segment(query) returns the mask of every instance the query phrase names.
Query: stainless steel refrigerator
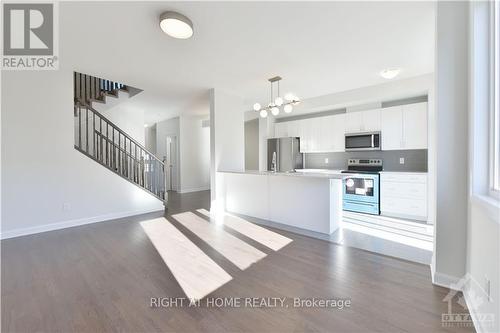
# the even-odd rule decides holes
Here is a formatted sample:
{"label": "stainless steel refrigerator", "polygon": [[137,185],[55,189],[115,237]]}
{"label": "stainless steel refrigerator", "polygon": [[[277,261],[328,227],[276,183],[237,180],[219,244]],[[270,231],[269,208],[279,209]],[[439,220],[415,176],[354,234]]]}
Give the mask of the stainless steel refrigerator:
{"label": "stainless steel refrigerator", "polygon": [[268,139],[268,147],[267,169],[268,171],[285,172],[292,172],[303,167],[303,155],[300,151],[300,139],[297,137],[285,137],[283,138],[278,138]]}

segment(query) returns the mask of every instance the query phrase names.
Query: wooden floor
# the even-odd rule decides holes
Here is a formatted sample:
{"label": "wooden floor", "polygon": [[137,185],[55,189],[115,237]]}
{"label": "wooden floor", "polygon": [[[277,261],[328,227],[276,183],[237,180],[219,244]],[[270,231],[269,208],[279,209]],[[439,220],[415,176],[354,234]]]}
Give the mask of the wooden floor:
{"label": "wooden floor", "polygon": [[186,297],[181,288],[140,225],[140,221],[148,220],[163,215],[156,213],[130,218],[55,231],[1,241],[1,294],[2,332],[292,332],[472,332],[472,328],[442,327],[441,314],[448,311],[447,303],[442,301],[449,290],[431,285],[429,267],[327,242],[280,230],[268,228],[294,240],[276,252],[226,226],[225,230],[268,255],[243,271],[170,216],[174,214],[209,207],[209,192],[199,192],[180,195],[171,195],[167,217],[171,223],[231,276],[231,280],[207,297],[287,297],[289,301],[294,298],[350,298],[352,306],[343,310],[315,308],[228,308],[200,307],[150,308],[150,297]]}

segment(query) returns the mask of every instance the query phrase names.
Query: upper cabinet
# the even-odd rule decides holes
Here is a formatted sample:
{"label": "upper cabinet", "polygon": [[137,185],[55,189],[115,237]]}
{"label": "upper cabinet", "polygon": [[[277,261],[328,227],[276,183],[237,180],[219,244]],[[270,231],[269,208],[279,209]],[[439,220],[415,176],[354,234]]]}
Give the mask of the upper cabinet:
{"label": "upper cabinet", "polygon": [[427,149],[427,102],[419,103],[391,107],[382,109],[380,114],[381,124],[382,146],[382,150],[421,149]]}
{"label": "upper cabinet", "polygon": [[286,121],[288,122],[275,123],[274,126],[275,133],[275,137],[299,137],[300,135],[298,125],[298,121]]}
{"label": "upper cabinet", "polygon": [[381,122],[380,113],[380,109],[373,110],[362,111],[350,112],[345,113],[345,133],[371,132],[372,131],[380,131]]}
{"label": "upper cabinet", "polygon": [[403,119],[403,145],[404,149],[427,149],[428,145],[427,138],[428,140],[427,119],[427,103],[417,103],[413,104],[404,105],[402,109]]}
{"label": "upper cabinet", "polygon": [[365,111],[343,113],[335,115],[275,123],[275,137],[300,137],[301,143],[301,152],[345,152],[345,133],[351,133],[381,131],[381,138],[382,150],[427,149],[427,103],[425,102]]}
{"label": "upper cabinet", "polygon": [[288,122],[283,122],[281,123],[275,123],[274,125],[274,129],[275,135],[273,136],[277,138],[282,137],[287,137],[288,135]]}
{"label": "upper cabinet", "polygon": [[381,146],[382,150],[397,150],[402,149],[403,143],[402,144],[403,136],[403,127],[402,110],[401,106],[391,107],[381,109]]}

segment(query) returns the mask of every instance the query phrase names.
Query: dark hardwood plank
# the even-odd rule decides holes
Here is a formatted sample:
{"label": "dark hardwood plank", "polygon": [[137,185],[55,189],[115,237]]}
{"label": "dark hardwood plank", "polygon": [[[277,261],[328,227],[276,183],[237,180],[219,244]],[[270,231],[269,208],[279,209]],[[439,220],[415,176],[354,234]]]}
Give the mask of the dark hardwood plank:
{"label": "dark hardwood plank", "polygon": [[2,332],[299,332],[472,332],[473,328],[441,327],[441,314],[447,312],[447,304],[441,301],[449,290],[431,285],[429,267],[270,228],[294,240],[277,253],[226,227],[227,231],[268,254],[265,258],[242,271],[173,219],[169,215],[201,208],[209,209],[209,191],[179,195],[171,193],[167,217],[175,226],[232,276],[233,280],[212,293],[209,297],[288,297],[351,298],[352,308],[341,310],[314,308],[193,308],[150,308],[150,297],[184,297],[184,293],[140,226],[139,222],[163,215],[155,213],[5,240],[1,242],[1,276]]}

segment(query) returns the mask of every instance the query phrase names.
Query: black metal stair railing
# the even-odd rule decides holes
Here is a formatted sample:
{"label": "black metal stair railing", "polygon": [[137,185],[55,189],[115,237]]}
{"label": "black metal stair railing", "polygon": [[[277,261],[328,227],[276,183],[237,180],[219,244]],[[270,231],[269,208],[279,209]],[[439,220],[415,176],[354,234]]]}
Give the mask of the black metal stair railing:
{"label": "black metal stair railing", "polygon": [[74,95],[75,103],[78,103],[90,106],[92,101],[104,102],[106,95],[112,95],[116,97],[119,90],[127,90],[127,86],[121,83],[96,77],[90,75],[74,72]]}
{"label": "black metal stair railing", "polygon": [[74,109],[75,129],[75,149],[76,149],[105,167],[136,185],[147,191],[162,201],[166,201],[166,177],[165,173],[166,169],[164,163],[153,154],[97,111],[88,105],[83,105],[79,103],[75,103]]}

